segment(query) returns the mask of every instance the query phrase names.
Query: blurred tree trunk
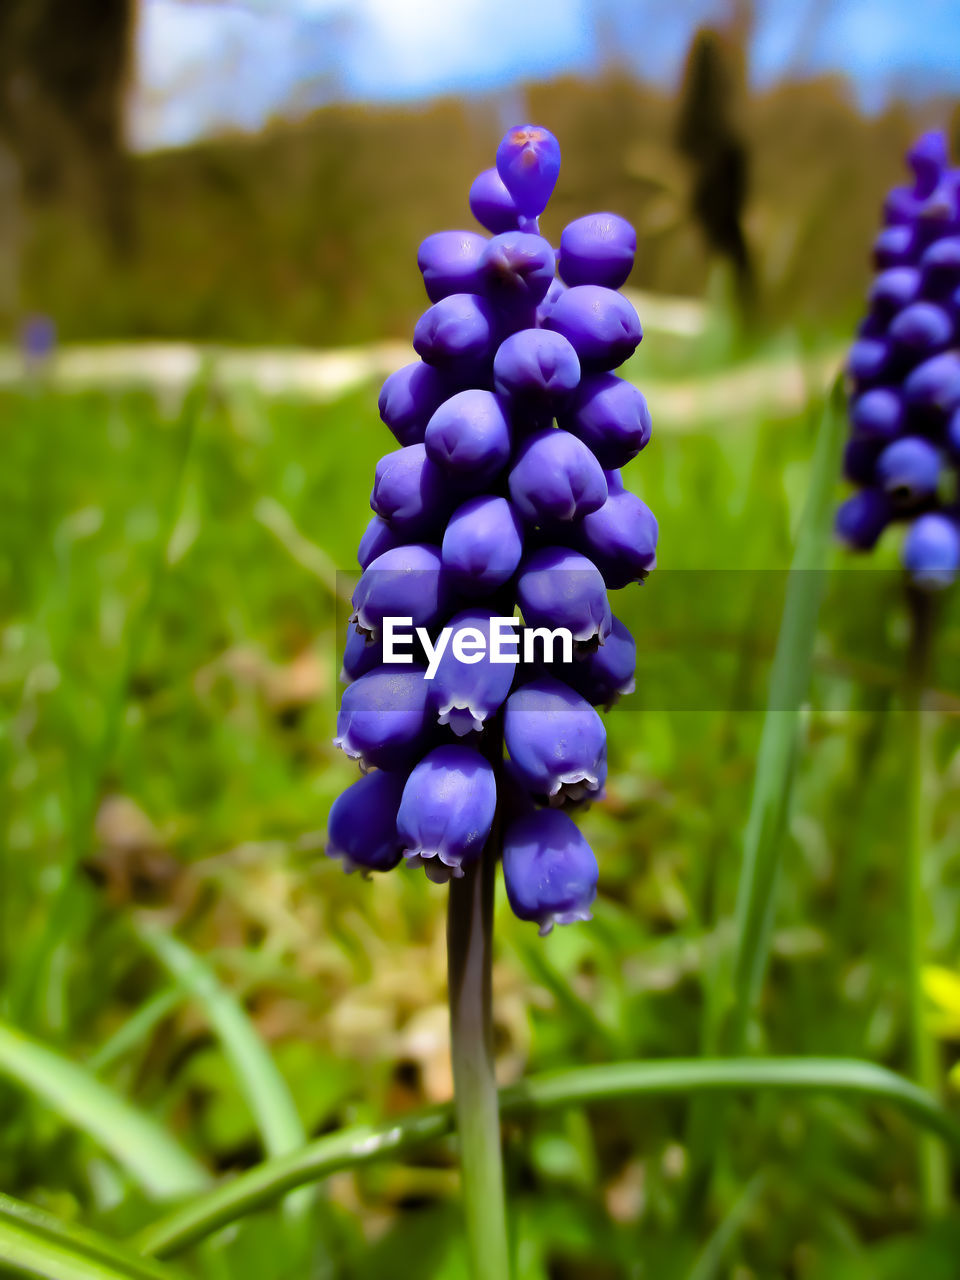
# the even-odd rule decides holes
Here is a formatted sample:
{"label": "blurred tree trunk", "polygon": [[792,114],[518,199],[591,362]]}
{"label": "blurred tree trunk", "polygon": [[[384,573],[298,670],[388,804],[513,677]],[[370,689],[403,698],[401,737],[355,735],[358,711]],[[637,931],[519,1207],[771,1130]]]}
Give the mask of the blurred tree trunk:
{"label": "blurred tree trunk", "polygon": [[0,0],[0,154],[0,204],[0,232],[2,236],[0,275],[8,290],[14,277],[20,198],[26,205],[63,200],[79,203],[95,220],[117,252],[129,248],[132,232],[128,174],[124,147],[123,114],[136,0]]}
{"label": "blurred tree trunk", "polygon": [[749,38],[751,6],[743,4],[728,36],[707,27],[696,32],[688,55],[676,129],[676,144],[692,168],[691,213],[701,228],[710,250],[727,260],[734,270],[740,304],[745,318],[750,319],[754,310],[755,294],[753,264],[743,225],[749,185],[749,154],[737,117],[746,93],[746,43]]}

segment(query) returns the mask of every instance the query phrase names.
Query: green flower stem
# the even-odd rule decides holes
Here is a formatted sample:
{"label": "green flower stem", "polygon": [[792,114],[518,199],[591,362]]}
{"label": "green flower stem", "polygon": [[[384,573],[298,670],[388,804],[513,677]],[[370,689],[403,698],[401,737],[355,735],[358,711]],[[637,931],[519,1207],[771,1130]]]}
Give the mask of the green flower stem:
{"label": "green flower stem", "polygon": [[[772,1090],[783,1092],[826,1092],[890,1105],[960,1154],[960,1123],[926,1091],[886,1068],[852,1058],[756,1058],[742,1059],[670,1059],[570,1069],[537,1076],[500,1091],[500,1109],[505,1114],[538,1112],[568,1106],[611,1102],[624,1097],[693,1095]],[[355,1126],[315,1140],[297,1152],[263,1162],[247,1172],[176,1209],[143,1230],[133,1243],[141,1253],[169,1258],[247,1214],[268,1206],[296,1187],[319,1180],[336,1171],[404,1153],[449,1135],[454,1129],[453,1107],[448,1105],[421,1110],[378,1125]]]}
{"label": "green flower stem", "polygon": [[[927,787],[929,771],[930,737],[929,717],[924,710],[924,690],[929,680],[935,619],[935,600],[930,593],[908,586],[910,618],[910,642],[905,689],[906,737],[908,780],[906,860],[907,932],[907,966],[910,1009],[909,1020],[912,1071],[917,1082],[933,1096],[940,1097],[941,1083],[937,1044],[927,1024],[923,977],[929,914],[924,881],[925,851],[928,845],[930,800]],[[949,1174],[945,1152],[925,1134],[919,1138],[920,1183],[925,1212],[932,1217],[945,1213],[949,1204]]]}
{"label": "green flower stem", "polygon": [[482,858],[461,877],[450,881],[447,930],[451,1050],[456,1120],[460,1146],[461,1184],[473,1280],[506,1280],[509,1272],[498,1097],[494,1069],[492,1018],[492,935],[497,836],[496,826]]}

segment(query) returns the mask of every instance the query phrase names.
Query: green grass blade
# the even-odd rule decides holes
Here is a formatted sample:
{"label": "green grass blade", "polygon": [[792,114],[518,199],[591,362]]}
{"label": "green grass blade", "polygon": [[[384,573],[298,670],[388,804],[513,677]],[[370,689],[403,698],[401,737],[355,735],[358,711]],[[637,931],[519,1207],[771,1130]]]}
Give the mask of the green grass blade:
{"label": "green grass blade", "polygon": [[202,1190],[210,1183],[206,1171],[155,1120],[126,1101],[85,1069],[8,1025],[0,1023],[0,1073],[47,1104],[67,1123],[80,1130],[109,1153],[147,1193],[158,1198],[171,1198]]}
{"label": "green grass blade", "polygon": [[[686,1095],[767,1090],[794,1092],[830,1092],[893,1105],[915,1122],[960,1152],[960,1124],[921,1088],[883,1067],[853,1059],[805,1058],[757,1058],[749,1059],[685,1059],[619,1063],[561,1071],[535,1077],[500,1091],[501,1112],[517,1113],[612,1101],[624,1097]],[[132,1242],[141,1252],[161,1257],[171,1256],[248,1213],[258,1210],[292,1189],[341,1170],[403,1153],[453,1132],[452,1106],[442,1106],[407,1114],[385,1124],[357,1126],[316,1140],[295,1153],[269,1160],[151,1224]]]}
{"label": "green grass blade", "polygon": [[733,1243],[738,1235],[750,1211],[758,1199],[766,1184],[767,1172],[760,1172],[751,1179],[704,1245],[688,1275],[686,1280],[715,1280]]}
{"label": "green grass blade", "polygon": [[87,1060],[88,1068],[99,1075],[115,1062],[131,1052],[168,1016],[183,1002],[185,994],[180,985],[173,985],[162,990],[141,1005]]}
{"label": "green grass blade", "polygon": [[[209,964],[172,935],[154,926],[139,926],[137,935],[171,977],[200,1004],[217,1036],[255,1119],[267,1153],[272,1156],[283,1156],[304,1146],[307,1136],[287,1084],[240,1002],[222,986]],[[294,1207],[305,1208],[308,1198],[296,1201]]]}
{"label": "green grass blade", "polygon": [[819,428],[808,494],[798,533],[771,675],[744,844],[735,916],[736,937],[733,971],[734,1018],[731,1045],[737,1053],[743,1048],[748,1022],[758,998],[769,957],[777,885],[793,784],[800,711],[809,686],[819,611],[824,588],[833,520],[833,505],[845,428],[845,405],[842,384],[838,378],[827,401]]}
{"label": "green grass blade", "polygon": [[49,1280],[172,1280],[177,1273],[166,1267],[129,1251],[123,1246],[87,1229],[65,1224],[50,1214],[0,1193],[0,1273],[5,1274],[41,1277]]}

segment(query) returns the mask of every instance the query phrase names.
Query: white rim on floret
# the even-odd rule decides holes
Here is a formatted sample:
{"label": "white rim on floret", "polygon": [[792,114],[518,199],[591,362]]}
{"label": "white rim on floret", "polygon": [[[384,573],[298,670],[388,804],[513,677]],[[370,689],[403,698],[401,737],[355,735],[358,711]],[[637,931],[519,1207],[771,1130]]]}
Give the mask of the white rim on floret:
{"label": "white rim on floret", "polygon": [[472,732],[478,732],[483,729],[484,718],[480,711],[469,702],[461,702],[452,701],[438,708],[438,724],[449,727],[456,736],[462,737]]}

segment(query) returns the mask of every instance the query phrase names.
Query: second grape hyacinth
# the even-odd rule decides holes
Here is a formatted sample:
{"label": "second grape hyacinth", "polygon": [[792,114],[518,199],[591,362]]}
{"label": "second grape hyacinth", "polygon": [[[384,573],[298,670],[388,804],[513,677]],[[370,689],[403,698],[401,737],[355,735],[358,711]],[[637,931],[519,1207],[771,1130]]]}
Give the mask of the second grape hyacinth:
{"label": "second grape hyacinth", "polygon": [[[361,569],[344,657],[344,690],[335,741],[365,772],[331,807],[328,852],[351,870],[388,870],[404,860],[438,882],[460,876],[481,857],[502,857],[507,897],[515,913],[548,933],[554,924],[588,919],[597,887],[598,863],[569,812],[601,796],[606,778],[606,731],[597,710],[633,689],[636,652],[629,630],[612,614],[607,593],[643,580],[654,566],[658,525],[647,506],[623,486],[620,470],[648,444],[652,424],[643,394],[613,371],[636,350],[643,333],[634,307],[618,290],[631,272],[636,246],[634,228],[611,212],[578,218],[563,229],[558,250],[540,234],[539,222],[560,173],[560,145],[542,126],[511,128],[496,151],[496,167],[479,174],[470,191],[470,211],[491,236],[467,230],[437,232],[421,243],[418,262],[431,304],[416,324],[413,345],[420,358],[387,378],[378,401],[381,417],[400,445],[378,463],[370,503],[374,512],[358,550]],[[523,624],[512,638],[518,662],[494,661],[496,623],[519,612]],[[397,661],[392,629],[397,618],[409,624],[407,662]],[[570,651],[558,653],[547,632],[566,632]]]}
{"label": "second grape hyacinth", "polygon": [[960,573],[960,282],[960,170],[950,167],[945,135],[933,131],[920,137],[907,156],[915,178],[911,185],[893,188],[884,204],[884,226],[875,241],[873,255],[876,272],[869,294],[868,312],[848,358],[851,434],[845,457],[845,476],[859,488],[837,511],[837,533],[854,550],[871,551],[889,524],[906,522],[901,559],[912,584],[927,589],[949,586]]}

